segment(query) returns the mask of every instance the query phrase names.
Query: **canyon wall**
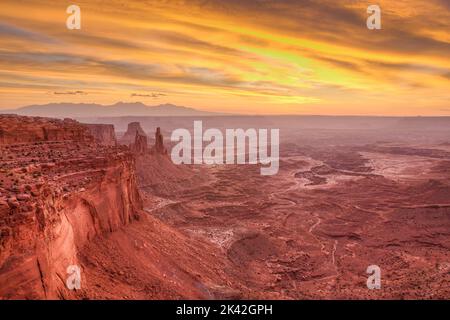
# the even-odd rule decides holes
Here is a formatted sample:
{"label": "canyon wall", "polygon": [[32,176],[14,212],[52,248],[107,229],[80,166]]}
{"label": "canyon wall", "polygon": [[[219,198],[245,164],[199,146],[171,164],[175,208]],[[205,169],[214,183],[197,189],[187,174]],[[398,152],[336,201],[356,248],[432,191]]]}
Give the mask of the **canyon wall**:
{"label": "canyon wall", "polygon": [[106,124],[82,124],[87,128],[94,138],[96,142],[102,145],[109,146],[116,146],[117,142],[114,129],[114,125]]}
{"label": "canyon wall", "polygon": [[85,128],[79,125],[76,121],[69,119],[62,120],[38,117],[20,117],[13,115],[0,115],[0,145],[19,143],[33,143],[41,141],[52,141],[73,140],[81,142],[88,142],[93,140],[93,138]]}
{"label": "canyon wall", "polygon": [[138,220],[142,207],[142,203],[136,184],[134,159],[127,148],[117,148],[105,147],[93,142],[93,138],[81,124],[71,120],[56,120],[11,116],[0,116],[0,260],[0,297],[6,299],[47,299],[70,298],[75,292],[66,289],[67,268],[72,265],[79,265],[78,258],[86,243],[100,235],[115,231],[134,220]]}

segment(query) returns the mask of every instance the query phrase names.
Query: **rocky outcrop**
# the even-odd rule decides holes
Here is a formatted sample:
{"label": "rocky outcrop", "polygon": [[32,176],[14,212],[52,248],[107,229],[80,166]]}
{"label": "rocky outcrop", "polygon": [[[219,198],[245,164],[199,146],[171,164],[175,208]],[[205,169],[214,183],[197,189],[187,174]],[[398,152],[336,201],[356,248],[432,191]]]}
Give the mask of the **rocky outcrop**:
{"label": "rocky outcrop", "polygon": [[47,141],[58,141],[75,140],[81,142],[89,142],[93,141],[93,138],[86,128],[80,125],[77,121],[70,119],[66,119],[62,120],[38,117],[27,117],[12,115],[0,115],[0,145],[20,143],[33,143]]}
{"label": "rocky outcrop", "polygon": [[158,127],[155,133],[155,141],[154,152],[160,154],[167,154],[167,151],[165,147],[164,148],[163,138],[160,128]]}
{"label": "rocky outcrop", "polygon": [[155,133],[155,143],[151,150],[148,149],[148,140],[146,135],[141,134],[137,130],[134,143],[130,144],[130,149],[134,155],[141,155],[149,153],[154,154],[163,155],[167,155],[167,150],[164,145],[163,138],[160,128],[158,126]]}
{"label": "rocky outcrop", "polygon": [[84,126],[88,128],[89,131],[94,138],[96,142],[102,145],[109,146],[116,146],[117,142],[114,129],[114,125],[106,124],[84,124]]}
{"label": "rocky outcrop", "polygon": [[139,122],[132,122],[128,124],[128,126],[127,130],[124,135],[120,140],[119,142],[124,145],[128,146],[135,142],[136,134],[147,137],[146,133],[144,131],[141,126]]}
{"label": "rocky outcrop", "polygon": [[0,148],[0,298],[9,299],[41,299],[70,298],[76,292],[66,289],[67,268],[72,265],[80,265],[78,258],[87,242],[99,236],[119,229],[140,217],[142,202],[136,185],[134,158],[125,147],[111,148],[92,143],[92,137],[86,134],[86,128],[78,123],[66,120],[62,121],[39,118],[15,117],[1,117],[2,138]]}
{"label": "rocky outcrop", "polygon": [[146,154],[148,151],[148,146],[147,137],[144,135],[139,134],[139,132],[136,132],[135,140],[133,144],[130,145],[130,148],[133,154]]}

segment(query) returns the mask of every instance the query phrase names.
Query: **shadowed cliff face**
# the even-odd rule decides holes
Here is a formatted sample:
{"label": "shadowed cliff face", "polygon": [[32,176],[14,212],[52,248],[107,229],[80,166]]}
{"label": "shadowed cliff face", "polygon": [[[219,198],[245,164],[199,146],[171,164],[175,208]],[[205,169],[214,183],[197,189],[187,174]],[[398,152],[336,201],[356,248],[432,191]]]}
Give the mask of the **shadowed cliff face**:
{"label": "shadowed cliff face", "polygon": [[82,124],[88,129],[90,133],[94,138],[96,142],[102,145],[109,146],[116,146],[117,142],[115,133],[114,129],[114,125],[104,124]]}
{"label": "shadowed cliff face", "polygon": [[132,122],[128,124],[128,126],[127,130],[123,136],[121,137],[119,142],[123,145],[128,145],[128,146],[134,142],[135,142],[136,135],[143,136],[147,138],[146,134],[142,128],[139,122]]}
{"label": "shadowed cliff face", "polygon": [[134,143],[133,142],[130,146],[130,150],[131,150],[133,154],[137,155],[138,154],[143,154],[147,153],[148,149],[148,147],[147,136],[143,135],[140,135],[137,131]]}
{"label": "shadowed cliff face", "polygon": [[[84,128],[75,122],[70,122],[70,126],[58,126],[62,123],[41,119],[29,126],[24,125],[28,119],[24,117],[10,118],[2,117],[0,122],[4,125],[9,123],[9,131],[1,145],[0,198],[0,298],[69,298],[72,293],[66,289],[67,267],[71,265],[79,265],[78,255],[85,244],[100,235],[118,230],[123,226],[138,218],[142,205],[136,185],[133,156],[124,149],[107,148],[91,143],[92,137],[86,134]],[[20,132],[24,137],[13,137],[13,132]],[[17,144],[4,143],[18,140],[25,143]],[[40,134],[50,128],[51,135]],[[34,136],[35,141],[28,141]]]}
{"label": "shadowed cliff face", "polygon": [[156,130],[155,135],[155,142],[154,151],[159,154],[167,154],[167,150],[164,146],[163,137],[161,133],[160,127],[159,126]]}

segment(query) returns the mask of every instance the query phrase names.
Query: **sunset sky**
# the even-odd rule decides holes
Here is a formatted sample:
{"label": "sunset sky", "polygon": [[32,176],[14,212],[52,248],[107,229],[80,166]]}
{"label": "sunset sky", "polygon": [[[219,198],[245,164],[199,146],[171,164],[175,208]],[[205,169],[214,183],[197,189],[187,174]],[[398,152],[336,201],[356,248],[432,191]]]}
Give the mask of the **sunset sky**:
{"label": "sunset sky", "polygon": [[[78,102],[110,104],[120,101],[130,102],[139,101],[149,105],[170,103],[204,110],[251,114],[334,114],[377,115],[450,115],[450,0],[379,0],[375,1],[271,0],[135,0],[42,1],[0,0],[0,110],[52,102]],[[367,6],[378,3],[382,11],[382,30],[368,30],[366,26]],[[66,9],[71,3],[81,7],[81,30],[67,30],[66,25]]]}

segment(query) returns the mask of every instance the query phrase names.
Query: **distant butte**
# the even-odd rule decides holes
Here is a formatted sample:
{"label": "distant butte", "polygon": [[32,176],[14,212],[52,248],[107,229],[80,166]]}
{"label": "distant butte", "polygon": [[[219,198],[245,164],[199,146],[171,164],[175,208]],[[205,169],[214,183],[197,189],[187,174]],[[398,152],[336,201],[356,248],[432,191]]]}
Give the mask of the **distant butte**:
{"label": "distant butte", "polygon": [[155,144],[154,149],[155,153],[162,154],[167,154],[167,150],[164,146],[163,139],[160,128],[158,127],[155,133]]}
{"label": "distant butte", "polygon": [[115,133],[114,129],[114,125],[106,124],[82,124],[86,127],[87,127],[90,132],[94,138],[96,142],[102,145],[109,146],[116,146],[117,142]]}
{"label": "distant butte", "polygon": [[135,154],[146,154],[148,150],[148,146],[147,137],[148,136],[140,134],[137,130],[135,137],[135,141],[130,146],[131,151]]}
{"label": "distant butte", "polygon": [[132,122],[128,124],[128,126],[127,130],[123,136],[121,137],[119,142],[124,145],[130,146],[131,144],[135,142],[136,136],[137,134],[141,136],[145,136],[147,138],[146,134],[142,128],[139,122]]}

